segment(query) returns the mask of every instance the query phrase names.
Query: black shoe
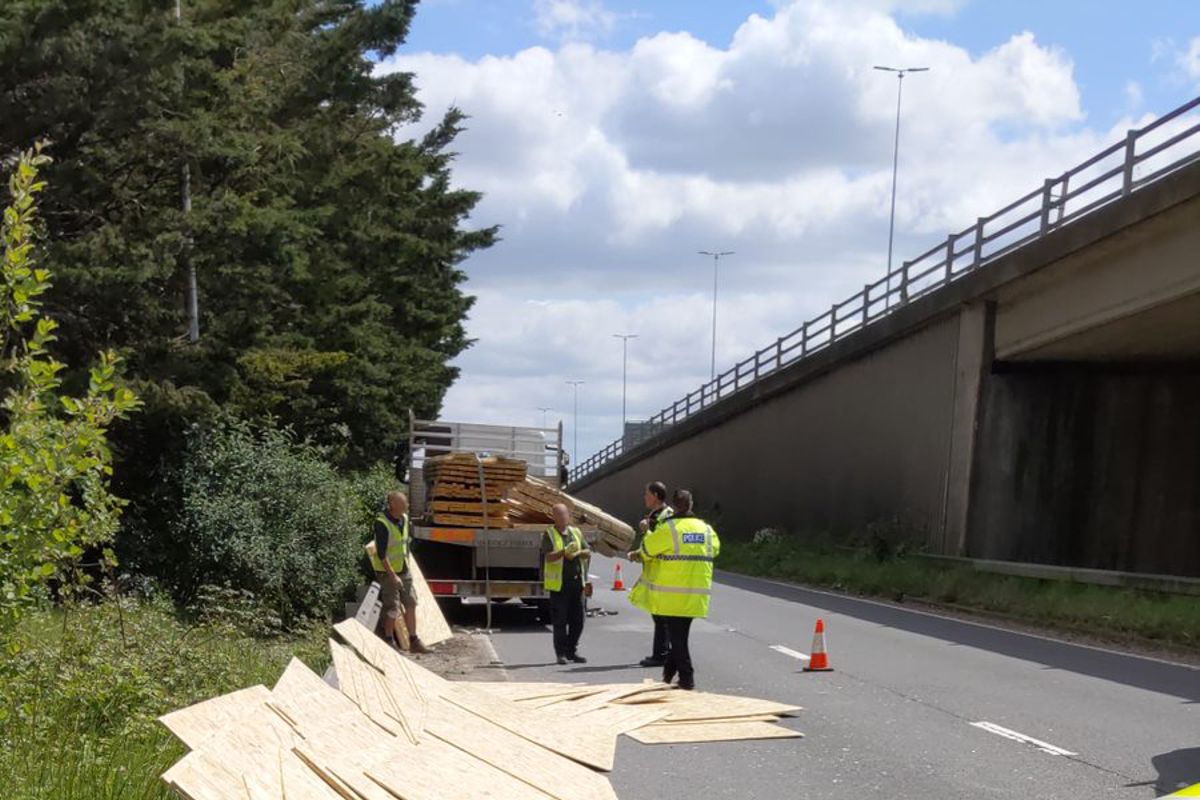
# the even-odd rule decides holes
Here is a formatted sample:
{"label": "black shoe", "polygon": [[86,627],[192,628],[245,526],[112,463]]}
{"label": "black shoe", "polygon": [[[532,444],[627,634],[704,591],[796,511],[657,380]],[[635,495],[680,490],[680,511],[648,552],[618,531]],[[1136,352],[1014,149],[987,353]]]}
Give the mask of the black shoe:
{"label": "black shoe", "polygon": [[693,679],[686,679],[686,680],[681,677],[677,685],[679,689],[683,690],[692,691],[695,689],[695,684]]}
{"label": "black shoe", "polygon": [[665,666],[665,658],[659,657],[651,656],[642,659],[639,663],[641,667],[661,667]]}
{"label": "black shoe", "polygon": [[666,684],[671,684],[675,677],[675,672],[671,671],[664,671],[663,678],[662,682]]}
{"label": "black shoe", "polygon": [[567,657],[561,655],[557,657],[557,665],[567,665],[568,661]]}
{"label": "black shoe", "polygon": [[583,664],[583,663],[587,663],[587,658],[577,654],[573,654],[567,657],[571,662]]}

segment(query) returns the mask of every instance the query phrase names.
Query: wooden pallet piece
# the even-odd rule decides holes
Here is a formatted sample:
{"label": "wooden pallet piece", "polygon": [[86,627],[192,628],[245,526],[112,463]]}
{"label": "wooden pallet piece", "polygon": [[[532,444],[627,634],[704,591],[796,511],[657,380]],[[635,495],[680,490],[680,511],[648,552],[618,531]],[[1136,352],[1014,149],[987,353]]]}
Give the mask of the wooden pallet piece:
{"label": "wooden pallet piece", "polygon": [[625,733],[642,744],[672,744],[802,738],[802,733],[773,724],[757,721],[731,721],[688,724],[653,724]]}

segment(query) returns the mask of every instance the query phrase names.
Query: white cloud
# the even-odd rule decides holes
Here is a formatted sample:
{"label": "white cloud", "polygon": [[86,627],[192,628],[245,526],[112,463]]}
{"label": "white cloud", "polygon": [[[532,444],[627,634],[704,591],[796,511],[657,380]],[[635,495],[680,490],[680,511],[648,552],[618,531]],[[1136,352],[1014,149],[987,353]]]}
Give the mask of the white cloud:
{"label": "white cloud", "polygon": [[1123,87],[1123,92],[1125,99],[1127,108],[1133,111],[1140,109],[1144,102],[1144,92],[1140,82],[1133,80],[1128,80]]}
{"label": "white cloud", "polygon": [[589,381],[581,397],[580,444],[585,456],[619,434],[620,346],[615,331],[642,334],[631,347],[630,415],[644,418],[708,378],[711,268],[695,251],[716,248],[738,251],[722,265],[718,364],[731,364],[882,274],[886,252],[896,80],[871,69],[878,62],[930,66],[931,72],[905,79],[900,184],[897,212],[897,261],[914,255],[1118,139],[1114,132],[1088,129],[1069,57],[1023,32],[978,57],[948,42],[915,37],[898,26],[886,9],[953,11],[954,3],[882,3],[875,0],[808,0],[782,4],[772,16],[750,16],[722,49],[684,32],[659,33],[618,52],[578,42],[471,61],[452,56],[405,53],[384,67],[416,72],[422,100],[432,113],[456,103],[473,116],[458,145],[457,183],[486,193],[474,221],[503,224],[502,243],[468,261],[469,289],[480,296],[468,329],[480,343],[460,359],[464,377],[450,392],[445,413],[458,417],[533,422],[541,405],[569,411],[568,377]]}
{"label": "white cloud", "polygon": [[548,38],[564,41],[588,40],[611,33],[617,22],[617,15],[606,8],[602,0],[533,0],[534,22],[536,28],[541,35]]}
{"label": "white cloud", "polygon": [[1194,82],[1200,83],[1200,35],[1191,40],[1186,50],[1180,51],[1177,58],[1177,62],[1180,68],[1189,79]]}

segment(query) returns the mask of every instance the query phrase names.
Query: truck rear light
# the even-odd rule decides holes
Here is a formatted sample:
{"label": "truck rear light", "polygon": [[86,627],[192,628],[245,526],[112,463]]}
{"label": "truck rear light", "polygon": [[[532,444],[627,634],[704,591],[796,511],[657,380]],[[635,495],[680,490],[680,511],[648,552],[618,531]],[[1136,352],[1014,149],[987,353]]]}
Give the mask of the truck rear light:
{"label": "truck rear light", "polygon": [[453,595],[456,593],[455,588],[455,584],[451,582],[437,581],[429,581],[428,586],[431,592],[435,595]]}

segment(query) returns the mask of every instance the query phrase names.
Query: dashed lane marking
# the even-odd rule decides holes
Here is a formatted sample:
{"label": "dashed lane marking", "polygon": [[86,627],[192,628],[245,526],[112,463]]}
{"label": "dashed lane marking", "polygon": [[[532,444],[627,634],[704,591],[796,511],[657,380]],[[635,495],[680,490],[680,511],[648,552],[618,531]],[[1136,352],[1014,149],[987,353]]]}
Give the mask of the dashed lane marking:
{"label": "dashed lane marking", "polygon": [[800,660],[807,661],[811,660],[809,656],[787,647],[780,645],[770,645],[770,649],[785,655]]}
{"label": "dashed lane marking", "polygon": [[1059,756],[1074,756],[1078,754],[1023,734],[986,721],[972,722],[972,726],[992,733],[1008,739],[1030,745],[1047,754]]}

